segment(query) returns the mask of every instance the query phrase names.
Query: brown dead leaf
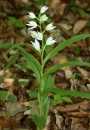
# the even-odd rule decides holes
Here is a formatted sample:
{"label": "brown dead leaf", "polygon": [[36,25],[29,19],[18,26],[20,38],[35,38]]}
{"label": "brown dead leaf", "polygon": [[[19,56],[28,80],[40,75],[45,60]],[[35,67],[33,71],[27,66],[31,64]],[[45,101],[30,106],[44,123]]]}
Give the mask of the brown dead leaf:
{"label": "brown dead leaf", "polygon": [[86,112],[83,111],[79,112],[70,112],[66,114],[70,117],[73,117],[78,118],[76,117],[81,118],[90,116],[90,112]]}
{"label": "brown dead leaf", "polygon": [[62,123],[64,119],[62,116],[55,114],[56,119],[56,123],[61,130],[62,128]]}
{"label": "brown dead leaf", "polygon": [[27,107],[23,106],[23,103],[22,102],[20,103],[21,102],[17,103],[19,102],[13,103],[8,102],[7,104],[6,102],[6,107],[7,111],[9,111],[12,116],[13,116],[18,113],[21,112],[25,112],[23,111],[27,110]]}
{"label": "brown dead leaf", "polygon": [[12,117],[8,116],[4,116],[0,117],[0,127],[3,128],[16,128],[17,124],[16,126],[16,122],[13,118],[12,120]]}
{"label": "brown dead leaf", "polygon": [[72,29],[72,26],[66,23],[60,23],[57,25],[64,29],[70,31],[68,30]]}
{"label": "brown dead leaf", "polygon": [[55,56],[51,58],[51,63],[52,61],[54,65],[57,65],[68,62],[68,58],[67,60],[66,56],[62,55],[58,55],[60,56]]}
{"label": "brown dead leaf", "polygon": [[77,21],[74,25],[74,27],[73,30],[74,34],[78,34],[85,26],[88,20],[81,20]]}
{"label": "brown dead leaf", "polygon": [[58,106],[56,106],[54,110],[54,108],[52,108],[55,112],[57,109],[57,112],[65,113],[70,112],[82,110],[83,111],[88,110],[89,106],[90,108],[90,103],[86,100],[83,101],[75,104],[70,105]]}
{"label": "brown dead leaf", "polygon": [[90,76],[90,72],[89,72],[84,69],[80,67],[77,67],[78,71],[85,77],[89,77]]}

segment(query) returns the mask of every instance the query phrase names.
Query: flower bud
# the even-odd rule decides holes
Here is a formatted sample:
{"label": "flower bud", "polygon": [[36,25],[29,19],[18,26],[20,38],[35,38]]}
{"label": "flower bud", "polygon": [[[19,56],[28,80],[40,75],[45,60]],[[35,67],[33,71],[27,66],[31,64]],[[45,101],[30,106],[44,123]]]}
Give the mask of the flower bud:
{"label": "flower bud", "polygon": [[34,31],[30,31],[32,37],[36,39],[41,40],[43,39],[43,34],[39,32]]}
{"label": "flower bud", "polygon": [[40,51],[40,44],[35,38],[35,42],[33,42],[31,41],[33,46],[36,50]]}
{"label": "flower bud", "polygon": [[49,7],[43,6],[40,11],[40,13],[44,13],[48,8]]}
{"label": "flower bud", "polygon": [[34,13],[30,12],[29,13],[29,17],[31,18],[35,18],[36,17]]}
{"label": "flower bud", "polygon": [[51,37],[49,37],[46,41],[46,45],[51,45],[55,43],[57,41],[55,40]]}
{"label": "flower bud", "polygon": [[31,21],[27,24],[25,25],[27,25],[31,27],[30,29],[29,27],[29,30],[33,29],[37,27],[37,23],[33,21]]}
{"label": "flower bud", "polygon": [[47,25],[45,30],[50,31],[48,30],[52,30],[57,27],[53,26],[53,23],[51,23]]}
{"label": "flower bud", "polygon": [[42,15],[40,18],[40,22],[42,22],[47,21],[48,17],[46,15]]}

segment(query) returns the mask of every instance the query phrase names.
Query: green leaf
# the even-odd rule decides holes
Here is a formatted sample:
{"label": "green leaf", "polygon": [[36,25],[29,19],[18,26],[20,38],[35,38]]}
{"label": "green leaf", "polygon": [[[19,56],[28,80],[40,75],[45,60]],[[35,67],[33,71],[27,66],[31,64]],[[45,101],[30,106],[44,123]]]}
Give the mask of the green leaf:
{"label": "green leaf", "polygon": [[1,91],[0,94],[0,100],[2,100],[6,98],[8,94],[6,91]]}
{"label": "green leaf", "polygon": [[43,116],[44,117],[40,117],[36,115],[34,115],[32,119],[32,122],[33,120],[39,130],[42,130],[44,128],[46,121],[45,117]]}
{"label": "green leaf", "polygon": [[17,20],[15,17],[9,16],[8,19],[8,23],[9,25],[13,25],[16,24]]}
{"label": "green leaf", "polygon": [[71,61],[72,62],[68,62],[55,66],[52,67],[45,72],[43,76],[45,77],[46,76],[54,72],[63,67],[68,66],[76,66],[74,65],[81,66],[86,66],[90,67],[90,63],[85,62]]}
{"label": "green leaf", "polygon": [[19,46],[20,45],[24,45],[21,43],[17,43],[19,44],[14,44],[4,53],[7,54],[12,50],[13,50]]}
{"label": "green leaf", "polygon": [[0,44],[0,49],[6,47],[14,45],[11,43],[6,43],[4,44]]}
{"label": "green leaf", "polygon": [[15,103],[17,101],[15,96],[11,95],[9,95],[7,99],[7,102]]}
{"label": "green leaf", "polygon": [[78,13],[82,16],[86,15],[85,14],[85,11],[83,9],[79,8],[78,9]]}
{"label": "green leaf", "polygon": [[52,100],[51,104],[52,103],[55,107],[55,105],[63,103],[63,100]]}
{"label": "green leaf", "polygon": [[41,67],[39,63],[35,58],[35,57],[30,54],[23,49],[22,47],[18,46],[17,48],[21,50],[21,55],[23,55],[27,61],[28,64],[34,73],[35,73],[38,80],[40,83],[40,77]]}
{"label": "green leaf", "polygon": [[76,42],[82,39],[84,39],[90,37],[90,34],[80,34],[82,35],[78,35],[73,37],[69,39],[64,41],[61,43],[47,55],[44,60],[44,64],[52,57],[56,55],[56,54],[67,46],[71,44],[72,43]]}
{"label": "green leaf", "polygon": [[21,53],[16,53],[18,54],[14,54],[4,69],[5,72],[14,62],[19,55]]}
{"label": "green leaf", "polygon": [[44,90],[48,88],[52,88],[54,83],[55,78],[53,76],[49,76],[45,78],[44,81]]}
{"label": "green leaf", "polygon": [[27,43],[24,45],[30,48],[36,52],[40,57],[42,55],[38,52],[40,51],[38,51],[30,44]]}
{"label": "green leaf", "polygon": [[38,98],[38,96],[37,92],[31,92],[29,96],[32,98]]}
{"label": "green leaf", "polygon": [[10,16],[8,18],[8,24],[11,25],[15,25],[20,28],[22,28],[26,26],[19,20],[14,17]]}
{"label": "green leaf", "polygon": [[18,19],[16,23],[17,27],[22,28],[24,28],[26,26],[19,20]]}
{"label": "green leaf", "polygon": [[64,97],[66,96],[60,98],[60,99],[66,102],[72,102],[72,100],[68,97]]}
{"label": "green leaf", "polygon": [[3,82],[6,75],[5,73],[4,75],[0,76],[0,84]]}
{"label": "green leaf", "polygon": [[28,11],[30,8],[31,7],[27,4],[23,2],[21,3],[22,7],[26,8]]}
{"label": "green leaf", "polygon": [[90,22],[89,20],[86,24],[86,27],[90,27]]}
{"label": "green leaf", "polygon": [[46,121],[47,119],[47,118],[50,106],[50,99],[48,97],[47,100],[45,104],[43,105],[42,109],[43,115],[45,118]]}
{"label": "green leaf", "polygon": [[56,88],[50,88],[48,89],[43,91],[42,94],[43,95],[49,94],[51,92],[60,94],[60,96],[67,96],[80,97],[88,99],[90,99],[90,94],[89,93],[76,91],[64,90]]}
{"label": "green leaf", "polygon": [[44,1],[46,0],[34,0],[36,5],[41,6],[45,5],[44,4]]}

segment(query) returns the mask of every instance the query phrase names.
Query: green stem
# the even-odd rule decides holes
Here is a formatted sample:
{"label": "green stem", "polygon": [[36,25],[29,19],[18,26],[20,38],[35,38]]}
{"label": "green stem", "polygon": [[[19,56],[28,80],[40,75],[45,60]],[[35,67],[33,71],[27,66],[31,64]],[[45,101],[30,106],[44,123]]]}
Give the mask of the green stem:
{"label": "green stem", "polygon": [[[43,74],[43,61],[44,51],[43,47],[44,49],[44,39],[42,39],[41,52],[41,69],[42,67],[40,74],[40,81],[39,94],[38,92],[39,96],[39,118],[41,119],[40,124],[42,125],[42,119],[41,118],[43,117],[43,109],[42,111],[43,104],[42,100],[43,98],[41,93],[42,93],[44,85]],[[43,34],[42,27],[41,26],[41,22],[39,21],[40,32]],[[40,17],[40,16],[39,15],[39,17]]]}

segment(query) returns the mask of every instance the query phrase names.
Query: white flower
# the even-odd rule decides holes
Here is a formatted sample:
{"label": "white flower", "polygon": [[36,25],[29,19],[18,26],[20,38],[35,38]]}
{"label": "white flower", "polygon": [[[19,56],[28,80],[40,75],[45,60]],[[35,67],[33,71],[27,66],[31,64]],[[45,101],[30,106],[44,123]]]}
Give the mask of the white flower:
{"label": "white flower", "polygon": [[32,37],[36,39],[41,40],[43,39],[43,34],[39,32],[34,31],[30,31]]}
{"label": "white flower", "polygon": [[52,25],[54,24],[52,23],[51,23],[47,25],[45,30],[52,30],[57,27]]}
{"label": "white flower", "polygon": [[47,21],[48,17],[46,15],[42,15],[40,18],[41,23],[42,22]]}
{"label": "white flower", "polygon": [[40,13],[44,13],[48,8],[49,7],[43,6],[40,11]]}
{"label": "white flower", "polygon": [[35,42],[33,42],[31,41],[33,46],[36,50],[40,51],[40,44],[35,38]]}
{"label": "white flower", "polygon": [[33,29],[37,27],[37,23],[33,21],[31,21],[27,24],[25,25],[27,25],[31,27],[32,28],[28,28],[30,29],[28,30]]}
{"label": "white flower", "polygon": [[55,43],[57,41],[55,40],[51,37],[49,37],[46,41],[46,45],[51,45]]}
{"label": "white flower", "polygon": [[30,12],[29,13],[29,17],[31,18],[35,18],[36,17],[34,13]]}

